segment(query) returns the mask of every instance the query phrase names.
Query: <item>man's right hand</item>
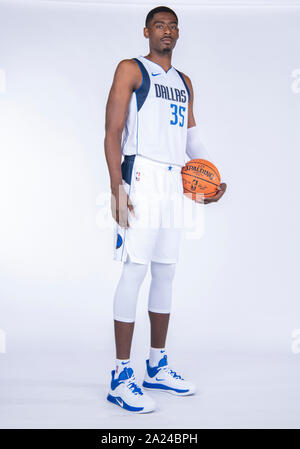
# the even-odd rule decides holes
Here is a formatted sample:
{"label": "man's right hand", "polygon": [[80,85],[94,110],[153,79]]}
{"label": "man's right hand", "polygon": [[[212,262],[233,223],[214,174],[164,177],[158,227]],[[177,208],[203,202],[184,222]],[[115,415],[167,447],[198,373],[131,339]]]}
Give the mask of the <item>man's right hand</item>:
{"label": "man's right hand", "polygon": [[134,209],[132,203],[128,195],[125,190],[123,185],[119,185],[117,189],[111,193],[111,209],[112,215],[114,219],[120,226],[125,228],[129,228],[128,213],[128,208],[130,212],[135,218]]}

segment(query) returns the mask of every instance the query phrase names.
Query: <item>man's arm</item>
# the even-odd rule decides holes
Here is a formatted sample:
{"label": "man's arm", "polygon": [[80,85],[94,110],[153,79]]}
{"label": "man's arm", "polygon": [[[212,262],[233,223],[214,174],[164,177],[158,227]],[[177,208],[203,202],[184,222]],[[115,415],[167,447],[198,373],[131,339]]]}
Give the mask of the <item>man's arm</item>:
{"label": "man's arm", "polygon": [[191,80],[187,75],[183,74],[185,80],[188,87],[190,91],[190,97],[188,105],[188,114],[187,137],[187,141],[186,152],[190,159],[206,159],[210,161],[211,157],[201,139],[200,132],[196,124],[193,111],[194,99],[194,94]]}
{"label": "man's arm", "polygon": [[188,121],[187,128],[190,128],[196,125],[195,119],[194,117],[193,110],[194,94],[192,84],[190,79],[187,75],[183,74],[185,81],[189,89],[190,93],[190,98],[188,104]]}
{"label": "man's arm", "polygon": [[[188,133],[194,133],[192,139],[194,149],[189,151],[189,153],[187,149],[187,153],[192,159],[199,158],[211,159],[206,149],[199,138],[196,128],[192,130],[190,129],[196,126],[193,110],[194,94],[191,80],[187,75],[183,74],[186,83],[190,91],[190,97],[188,107],[188,122],[187,126],[188,130]],[[215,202],[219,200],[225,192],[227,187],[226,183],[221,183],[219,189],[218,193],[212,197],[198,200],[202,203],[207,204],[211,202]],[[192,135],[190,134],[190,139]]]}
{"label": "man's arm", "polygon": [[[117,67],[114,76],[112,85],[109,94],[106,107],[105,128],[105,137],[104,141],[105,155],[108,167],[110,178],[110,185],[112,194],[116,203],[116,214],[113,215],[116,221],[123,226],[128,226],[127,217],[125,224],[124,222],[127,212],[127,205],[129,201],[128,197],[122,186],[121,160],[122,156],[121,151],[121,143],[122,133],[125,123],[129,102],[133,91],[137,89],[142,81],[142,76],[137,64],[134,60],[126,59],[120,62]],[[123,197],[125,197],[126,202],[120,211],[120,192]],[[132,211],[132,205],[128,206]],[[121,224],[119,221],[123,219]]]}

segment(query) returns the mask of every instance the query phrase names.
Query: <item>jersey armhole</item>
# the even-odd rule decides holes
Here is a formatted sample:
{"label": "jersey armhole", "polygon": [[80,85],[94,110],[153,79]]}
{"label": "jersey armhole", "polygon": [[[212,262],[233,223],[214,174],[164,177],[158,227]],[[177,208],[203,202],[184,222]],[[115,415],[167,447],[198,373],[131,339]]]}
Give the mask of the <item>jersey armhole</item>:
{"label": "jersey armhole", "polygon": [[143,71],[140,64],[142,63],[136,58],[132,58],[133,60],[137,62],[138,65],[142,75],[142,80],[140,85],[137,89],[133,90],[133,92],[137,92],[138,91],[142,88],[144,81],[144,76]]}
{"label": "jersey armhole", "polygon": [[181,78],[188,93],[188,101],[190,101],[190,91],[189,87],[188,87],[186,82],[183,76],[182,72],[178,71],[180,70],[175,69]]}
{"label": "jersey armhole", "polygon": [[150,78],[148,72],[142,62],[140,61],[136,58],[131,58],[136,61],[139,66],[140,69],[142,74],[142,82],[140,86],[134,91],[132,92],[136,94],[137,107],[138,111],[140,110],[144,103],[148,95],[150,88]]}

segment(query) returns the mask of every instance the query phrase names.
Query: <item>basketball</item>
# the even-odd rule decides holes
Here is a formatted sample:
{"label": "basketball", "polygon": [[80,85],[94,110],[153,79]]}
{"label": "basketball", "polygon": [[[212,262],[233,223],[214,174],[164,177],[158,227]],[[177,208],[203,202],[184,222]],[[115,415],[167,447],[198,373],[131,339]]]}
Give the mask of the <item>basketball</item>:
{"label": "basketball", "polygon": [[214,196],[218,191],[218,186],[220,186],[221,180],[220,174],[218,170],[215,165],[208,161],[204,159],[193,159],[188,161],[185,166],[181,170],[184,194],[188,194],[186,195],[194,200],[196,199],[196,194],[200,193],[204,195],[204,198],[208,198]]}

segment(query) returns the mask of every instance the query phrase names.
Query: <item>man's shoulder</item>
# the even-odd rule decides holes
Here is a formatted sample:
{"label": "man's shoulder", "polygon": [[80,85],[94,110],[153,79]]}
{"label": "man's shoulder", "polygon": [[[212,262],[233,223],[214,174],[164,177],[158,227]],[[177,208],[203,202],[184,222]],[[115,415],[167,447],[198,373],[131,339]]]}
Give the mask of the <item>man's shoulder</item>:
{"label": "man's shoulder", "polygon": [[133,59],[124,59],[120,61],[117,65],[116,70],[116,72],[119,76],[129,78],[139,79],[140,74],[140,70],[138,65],[136,61],[132,58]]}
{"label": "man's shoulder", "polygon": [[130,70],[135,70],[138,66],[136,61],[132,58],[128,59],[124,59],[118,62],[120,63],[117,64],[117,68],[125,69]]}
{"label": "man's shoulder", "polygon": [[140,85],[142,78],[142,76],[137,62],[132,58],[133,59],[124,59],[120,61],[117,65],[117,67],[115,73],[115,79],[130,85],[132,88],[132,90],[134,90]]}

